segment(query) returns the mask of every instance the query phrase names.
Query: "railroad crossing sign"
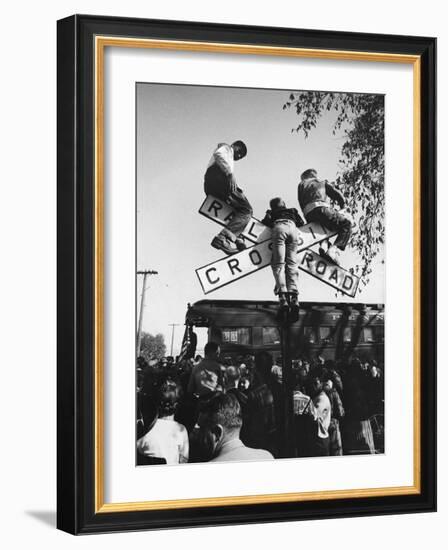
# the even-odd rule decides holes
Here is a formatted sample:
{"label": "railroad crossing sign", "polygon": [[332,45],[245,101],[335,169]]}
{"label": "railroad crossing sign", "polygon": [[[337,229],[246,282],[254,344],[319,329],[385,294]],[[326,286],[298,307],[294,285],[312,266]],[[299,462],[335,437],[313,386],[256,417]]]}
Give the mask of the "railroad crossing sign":
{"label": "railroad crossing sign", "polygon": [[[270,265],[272,256],[271,230],[255,218],[251,218],[241,236],[252,245],[242,251],[230,256],[227,256],[195,270],[205,295]],[[297,260],[299,269],[306,272],[323,282],[349,296],[354,297],[361,279],[341,267],[333,264],[314,252],[309,248],[337,234],[331,232],[321,225],[316,223],[310,223],[298,228],[299,244]],[[234,215],[232,208],[223,201],[212,196],[207,196],[198,212],[211,220],[223,226],[227,225]]]}

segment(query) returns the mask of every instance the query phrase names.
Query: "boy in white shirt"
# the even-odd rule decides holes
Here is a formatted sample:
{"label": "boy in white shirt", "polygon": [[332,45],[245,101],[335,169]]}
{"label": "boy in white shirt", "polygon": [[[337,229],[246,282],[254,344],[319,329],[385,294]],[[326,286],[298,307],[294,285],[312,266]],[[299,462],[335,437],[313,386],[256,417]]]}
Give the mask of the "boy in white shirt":
{"label": "boy in white shirt", "polygon": [[232,207],[235,213],[233,217],[225,228],[212,240],[211,245],[229,255],[237,252],[246,248],[243,240],[239,236],[247,225],[252,215],[252,207],[241,189],[237,186],[234,171],[234,162],[245,157],[247,153],[247,148],[243,141],[236,141],[230,145],[221,142],[213,153],[208,165],[204,178],[204,190],[207,195],[212,195],[224,201]]}

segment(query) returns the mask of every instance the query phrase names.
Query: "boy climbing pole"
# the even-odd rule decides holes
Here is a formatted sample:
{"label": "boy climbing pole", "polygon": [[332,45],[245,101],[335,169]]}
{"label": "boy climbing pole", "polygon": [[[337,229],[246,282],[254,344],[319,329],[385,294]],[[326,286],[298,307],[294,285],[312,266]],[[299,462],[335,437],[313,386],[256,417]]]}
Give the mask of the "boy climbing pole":
{"label": "boy climbing pole", "polygon": [[237,252],[246,248],[244,241],[240,236],[252,216],[252,207],[241,189],[237,186],[234,171],[234,162],[244,158],[247,153],[247,148],[243,141],[236,141],[230,145],[221,142],[213,153],[208,165],[204,178],[204,190],[207,195],[212,195],[224,201],[234,209],[234,215],[226,227],[212,240],[211,245],[229,255]]}
{"label": "boy climbing pole", "polygon": [[[301,180],[298,186],[298,200],[307,222],[317,222],[329,229],[338,233],[335,243],[329,246],[327,252],[322,248],[319,249],[319,253],[337,265],[340,265],[339,259],[340,251],[345,250],[350,238],[352,231],[352,223],[349,217],[340,211],[345,207],[345,201],[343,195],[330,183],[318,179],[316,170],[309,169],[301,174]],[[341,210],[337,210],[330,205],[330,199],[338,203]]]}
{"label": "boy climbing pole", "polygon": [[275,281],[275,292],[279,297],[280,306],[284,307],[288,305],[288,297],[290,305],[298,309],[298,270],[297,259],[298,237],[297,228],[305,224],[296,208],[287,208],[285,202],[279,197],[270,200],[270,208],[261,222],[272,229],[272,269]]}

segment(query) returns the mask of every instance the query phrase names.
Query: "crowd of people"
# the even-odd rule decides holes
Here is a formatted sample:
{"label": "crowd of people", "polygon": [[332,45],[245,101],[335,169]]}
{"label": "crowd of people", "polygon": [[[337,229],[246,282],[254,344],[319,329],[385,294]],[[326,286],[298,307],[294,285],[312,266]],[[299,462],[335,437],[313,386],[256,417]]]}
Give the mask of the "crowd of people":
{"label": "crowd of people", "polygon": [[354,357],[348,362],[325,360],[319,356],[313,359],[297,358],[292,361],[292,369],[286,384],[281,356],[274,361],[272,354],[264,351],[256,354],[236,357],[221,357],[219,345],[210,341],[204,348],[204,355],[178,361],[171,357],[148,363],[140,356],[137,366],[137,464],[175,464],[188,462],[266,460],[284,457],[303,457],[384,452],[384,384],[383,369],[374,360],[364,361]]}

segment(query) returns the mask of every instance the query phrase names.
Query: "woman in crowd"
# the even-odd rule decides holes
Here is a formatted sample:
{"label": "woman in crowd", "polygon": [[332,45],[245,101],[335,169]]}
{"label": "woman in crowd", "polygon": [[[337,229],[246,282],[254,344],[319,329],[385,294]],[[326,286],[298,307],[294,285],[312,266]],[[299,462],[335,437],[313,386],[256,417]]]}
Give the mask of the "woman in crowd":
{"label": "woman in crowd", "polygon": [[189,450],[188,434],[184,425],[174,420],[174,416],[179,400],[179,386],[171,380],[168,380],[160,387],[158,399],[158,418],[151,429],[142,437],[137,442],[137,452],[144,456],[153,459],[164,459],[167,464],[176,464],[188,462]]}

